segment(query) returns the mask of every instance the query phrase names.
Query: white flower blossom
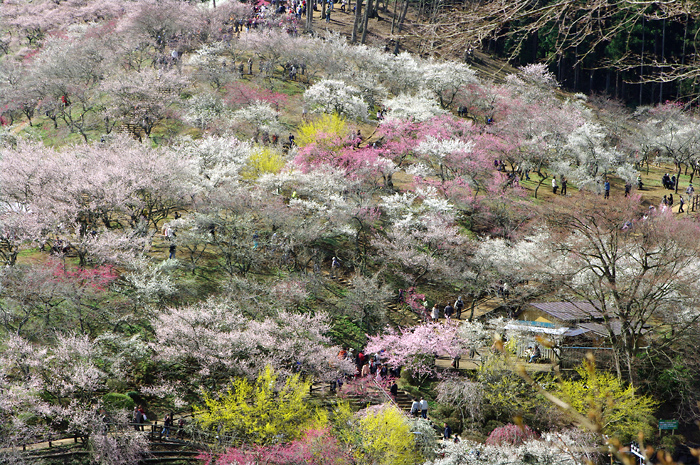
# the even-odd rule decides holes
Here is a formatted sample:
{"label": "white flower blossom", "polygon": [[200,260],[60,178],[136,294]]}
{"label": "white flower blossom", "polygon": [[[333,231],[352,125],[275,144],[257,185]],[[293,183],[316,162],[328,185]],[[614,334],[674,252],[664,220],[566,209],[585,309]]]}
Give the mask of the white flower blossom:
{"label": "white flower blossom", "polygon": [[367,105],[363,100],[359,89],[353,86],[346,85],[344,82],[337,80],[325,79],[311,86],[304,94],[304,100],[314,112],[329,113],[336,113],[351,119],[364,119],[367,115]]}
{"label": "white flower blossom", "polygon": [[436,100],[432,97],[425,94],[425,93],[413,95],[403,93],[395,97],[387,100],[383,103],[389,110],[387,115],[387,119],[412,119],[419,122],[425,121],[439,115],[446,114],[446,110],[441,109]]}

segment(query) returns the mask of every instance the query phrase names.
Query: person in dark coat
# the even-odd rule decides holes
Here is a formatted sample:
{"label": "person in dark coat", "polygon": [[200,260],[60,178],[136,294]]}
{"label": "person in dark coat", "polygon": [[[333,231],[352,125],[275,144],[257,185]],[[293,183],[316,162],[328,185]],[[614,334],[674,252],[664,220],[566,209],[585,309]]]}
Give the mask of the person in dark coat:
{"label": "person in dark coat", "polygon": [[451,437],[451,429],[447,423],[444,424],[443,439],[445,440],[449,440]]}
{"label": "person in dark coat", "polygon": [[450,320],[454,312],[454,308],[448,303],[444,308],[444,314],[446,319],[449,320]]}

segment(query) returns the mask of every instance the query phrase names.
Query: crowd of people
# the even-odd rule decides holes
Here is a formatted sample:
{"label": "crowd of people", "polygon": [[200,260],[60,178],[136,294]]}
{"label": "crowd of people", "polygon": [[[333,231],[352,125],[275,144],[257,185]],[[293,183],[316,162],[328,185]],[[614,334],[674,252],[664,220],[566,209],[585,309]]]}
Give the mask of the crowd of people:
{"label": "crowd of people", "polygon": [[430,312],[429,317],[430,321],[435,322],[439,320],[441,312],[444,316],[446,320],[450,321],[453,317],[456,319],[461,319],[461,315],[464,308],[464,303],[461,296],[459,296],[453,305],[448,302],[441,310],[438,302],[435,303]]}
{"label": "crowd of people", "polygon": [[[348,349],[342,348],[338,354],[338,358],[342,359],[346,359],[354,361],[356,368],[354,378],[364,378],[372,376],[378,381],[382,381],[390,376],[394,378],[398,378],[401,372],[401,368],[392,368],[386,363],[384,351],[370,356],[359,350],[356,355],[353,348]],[[338,384],[342,386],[342,382],[340,379]]]}
{"label": "crowd of people", "polygon": [[[148,423],[150,423],[148,419],[143,405],[139,405],[134,407],[131,420],[136,431],[144,431],[144,426]],[[174,428],[174,417],[173,412],[165,415],[160,432],[162,438],[169,439],[170,437],[171,429]],[[180,418],[178,422],[176,438],[180,439],[184,437],[186,422],[184,418]],[[157,425],[157,420],[155,424]]]}

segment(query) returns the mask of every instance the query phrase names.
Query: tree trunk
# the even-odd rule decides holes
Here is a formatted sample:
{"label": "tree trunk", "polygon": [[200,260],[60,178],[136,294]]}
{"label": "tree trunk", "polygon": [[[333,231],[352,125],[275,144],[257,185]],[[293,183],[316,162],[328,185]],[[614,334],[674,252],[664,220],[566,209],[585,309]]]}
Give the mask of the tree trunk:
{"label": "tree trunk", "polygon": [[[684,32],[682,45],[681,62],[681,66],[684,67],[685,63],[686,44],[688,28],[688,23],[689,21],[688,14],[687,12],[685,17]],[[681,86],[677,84],[677,90],[676,99],[680,99],[680,94]]]}
{"label": "tree trunk", "polygon": [[361,17],[362,0],[356,0],[355,12],[355,16],[354,20],[352,33],[351,38],[351,43],[356,43],[357,39],[358,24]]}
{"label": "tree trunk", "polygon": [[394,0],[394,5],[392,17],[391,33],[393,36],[394,32],[397,18],[396,16],[398,0]]}
{"label": "tree trunk", "polygon": [[363,27],[362,31],[361,44],[365,43],[367,33],[369,16],[372,10],[373,6],[373,1],[371,0],[367,0],[367,4],[364,15]]}
{"label": "tree trunk", "polygon": [[540,177],[541,178],[535,189],[534,194],[534,198],[537,198],[537,194],[540,187],[544,182],[547,178],[549,176],[543,176],[542,174],[538,173],[537,173]]}
{"label": "tree trunk", "polygon": [[307,2],[306,11],[306,32],[310,34],[313,30],[313,9],[312,2]]}
{"label": "tree trunk", "polygon": [[642,106],[643,96],[643,86],[642,81],[643,83],[644,69],[644,62],[645,40],[645,24],[644,17],[642,17],[642,40],[641,49],[640,72],[640,78],[639,101],[639,105]]}
{"label": "tree trunk", "polygon": [[409,0],[405,0],[405,2],[404,7],[399,20],[398,29],[398,33],[402,33],[401,32],[403,25],[407,12],[409,4]]}
{"label": "tree trunk", "polygon": [[473,320],[476,302],[477,302],[477,297],[475,296],[473,296],[471,305],[470,314],[468,320],[470,322],[474,321]]}
{"label": "tree trunk", "polygon": [[[661,49],[661,61],[663,66],[665,60],[665,49],[666,27],[666,17],[663,20],[662,32]],[[661,105],[663,102],[663,80],[661,80],[659,84],[659,104]]]}

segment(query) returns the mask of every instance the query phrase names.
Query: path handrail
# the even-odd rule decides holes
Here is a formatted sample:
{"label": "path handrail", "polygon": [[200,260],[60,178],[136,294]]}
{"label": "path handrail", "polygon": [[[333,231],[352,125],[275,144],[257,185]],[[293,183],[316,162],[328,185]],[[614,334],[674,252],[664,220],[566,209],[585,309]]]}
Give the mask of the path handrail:
{"label": "path handrail", "polygon": [[397,408],[400,413],[406,418],[410,418],[403,409],[401,409],[399,405],[397,403],[375,379],[373,377],[372,381],[373,383],[379,390],[389,401],[393,406]]}

